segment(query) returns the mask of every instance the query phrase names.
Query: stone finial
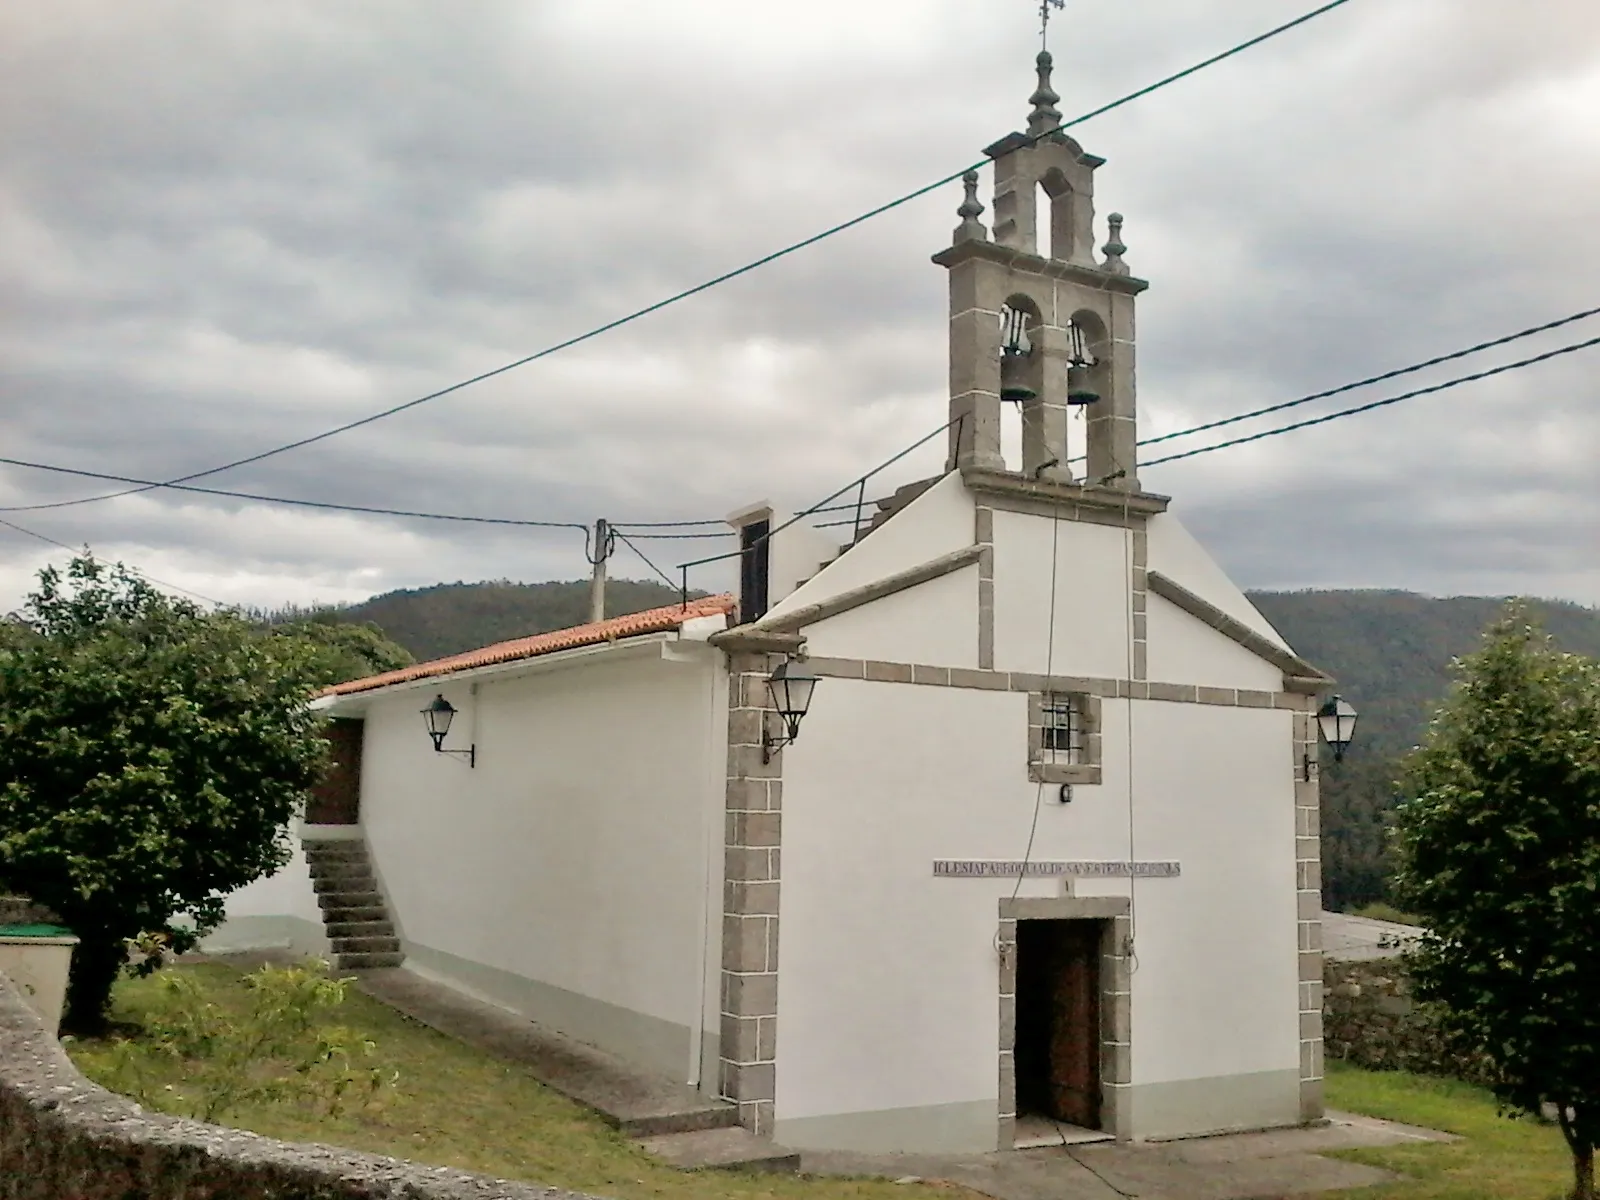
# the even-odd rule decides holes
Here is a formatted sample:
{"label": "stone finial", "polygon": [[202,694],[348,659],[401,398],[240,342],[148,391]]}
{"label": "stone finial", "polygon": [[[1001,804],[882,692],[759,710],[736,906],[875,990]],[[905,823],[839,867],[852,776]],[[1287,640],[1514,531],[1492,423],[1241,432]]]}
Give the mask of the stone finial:
{"label": "stone finial", "polygon": [[954,234],[953,240],[957,243],[969,240],[987,241],[988,231],[979,219],[985,208],[977,194],[979,178],[977,171],[969,170],[962,175],[965,196],[957,212],[962,219]]}
{"label": "stone finial", "polygon": [[1103,269],[1109,272],[1123,275],[1130,274],[1130,270],[1121,257],[1127,252],[1127,247],[1122,240],[1122,231],[1124,220],[1123,214],[1114,212],[1108,215],[1109,237],[1103,249],[1105,256]]}
{"label": "stone finial", "polygon": [[1048,51],[1041,51],[1036,58],[1038,85],[1029,102],[1034,106],[1030,116],[1027,131],[1031,138],[1041,138],[1061,125],[1061,113],[1055,106],[1060,97],[1051,87],[1052,57]]}

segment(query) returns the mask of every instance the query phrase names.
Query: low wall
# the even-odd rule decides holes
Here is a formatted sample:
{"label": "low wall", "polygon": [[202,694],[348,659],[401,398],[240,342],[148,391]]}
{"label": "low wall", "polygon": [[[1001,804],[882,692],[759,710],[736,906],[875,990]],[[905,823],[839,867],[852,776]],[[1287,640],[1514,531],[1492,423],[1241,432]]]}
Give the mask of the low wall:
{"label": "low wall", "polygon": [[8,979],[0,974],[0,1200],[269,1200],[585,1200],[575,1194],[318,1145],[285,1143],[250,1133],[154,1113],[85,1079],[19,996]]}
{"label": "low wall", "polygon": [[1410,978],[1401,957],[1361,961],[1324,960],[1324,1046],[1326,1055],[1373,1070],[1399,1070],[1487,1083],[1490,1069],[1478,1055],[1461,1049],[1441,1026],[1436,1010],[1413,999]]}

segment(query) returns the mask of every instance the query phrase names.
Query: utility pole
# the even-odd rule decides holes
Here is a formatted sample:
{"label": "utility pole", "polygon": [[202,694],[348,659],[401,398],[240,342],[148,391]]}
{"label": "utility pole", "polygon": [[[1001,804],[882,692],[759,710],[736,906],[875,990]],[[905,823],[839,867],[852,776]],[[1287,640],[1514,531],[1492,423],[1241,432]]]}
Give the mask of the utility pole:
{"label": "utility pole", "polygon": [[606,519],[600,518],[595,521],[593,547],[590,559],[593,567],[590,592],[590,622],[597,622],[605,619],[606,562],[610,555],[612,534]]}

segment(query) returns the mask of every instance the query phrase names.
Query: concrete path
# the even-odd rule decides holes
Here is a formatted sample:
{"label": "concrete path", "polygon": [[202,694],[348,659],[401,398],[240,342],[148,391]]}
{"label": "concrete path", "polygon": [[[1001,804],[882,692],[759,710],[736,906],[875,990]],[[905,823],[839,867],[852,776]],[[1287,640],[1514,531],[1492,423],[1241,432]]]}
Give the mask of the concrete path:
{"label": "concrete path", "polygon": [[1331,1114],[1328,1124],[1318,1127],[1141,1144],[1099,1143],[967,1156],[866,1155],[831,1152],[802,1153],[802,1171],[819,1174],[864,1175],[949,1181],[1002,1200],[1116,1200],[1120,1196],[1153,1200],[1239,1200],[1296,1195],[1374,1185],[1394,1178],[1383,1170],[1322,1157],[1319,1152],[1342,1148],[1453,1140],[1449,1135],[1347,1114]]}

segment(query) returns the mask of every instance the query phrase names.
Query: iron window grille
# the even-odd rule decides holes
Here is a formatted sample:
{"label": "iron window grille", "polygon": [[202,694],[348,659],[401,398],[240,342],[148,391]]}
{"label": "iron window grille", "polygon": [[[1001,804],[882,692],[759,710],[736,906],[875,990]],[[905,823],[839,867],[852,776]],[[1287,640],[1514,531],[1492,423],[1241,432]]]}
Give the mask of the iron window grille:
{"label": "iron window grille", "polygon": [[1084,761],[1083,754],[1085,724],[1082,699],[1073,695],[1046,694],[1041,705],[1042,721],[1042,748],[1044,761],[1060,765],[1079,765]]}

